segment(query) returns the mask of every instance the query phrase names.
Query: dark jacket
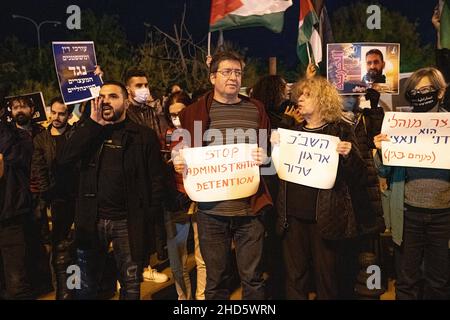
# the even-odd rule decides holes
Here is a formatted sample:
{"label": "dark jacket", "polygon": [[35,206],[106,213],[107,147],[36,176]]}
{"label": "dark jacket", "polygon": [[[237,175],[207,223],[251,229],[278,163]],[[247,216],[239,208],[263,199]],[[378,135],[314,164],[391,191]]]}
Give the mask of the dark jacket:
{"label": "dark jacket", "polygon": [[367,186],[369,198],[372,208],[372,212],[368,211],[364,212],[367,214],[361,216],[361,220],[360,223],[365,230],[361,230],[364,233],[372,232],[377,233],[384,232],[385,228],[383,216],[383,211],[381,201],[381,193],[379,183],[378,173],[375,167],[372,150],[376,148],[373,142],[373,138],[381,132],[381,128],[384,116],[384,110],[380,107],[374,109],[370,108],[363,109],[356,113],[356,122],[354,126],[355,135],[357,140],[359,150],[362,157],[366,164],[368,177]]}
{"label": "dark jacket", "polygon": [[31,208],[32,204],[30,188],[30,174],[31,160],[33,149],[32,139],[30,134],[24,130],[18,129],[12,124],[7,124],[0,121],[0,152],[4,157],[4,174],[0,181],[0,222],[7,222],[8,220],[31,214]]}
{"label": "dark jacket", "polygon": [[153,129],[156,133],[162,147],[165,143],[164,138],[164,134],[168,126],[168,125],[163,116],[158,115],[156,109],[150,106],[145,104],[137,105],[131,104],[128,109],[127,112],[128,117],[134,122],[140,125]]}
{"label": "dark jacket", "polygon": [[[65,176],[67,178],[64,185],[56,186],[56,143],[51,134],[51,130],[52,126],[50,125],[47,129],[39,133],[33,140],[34,149],[32,161],[31,172],[32,177],[36,180],[39,192],[46,199],[52,199],[58,188],[59,189],[64,189],[64,192],[59,190],[58,194],[66,193],[67,197],[74,196],[74,191],[75,177],[73,168],[67,168]],[[73,126],[67,125],[64,135],[67,139]]]}
{"label": "dark jacket", "polygon": [[[331,135],[339,137],[341,141],[347,141],[352,143],[352,150],[347,158],[340,156],[335,185],[332,189],[325,190],[319,188],[316,204],[316,210],[317,224],[323,239],[334,240],[349,238],[353,237],[357,235],[357,216],[360,211],[368,209],[369,204],[366,190],[367,178],[367,170],[358,150],[355,136],[350,125],[342,121],[328,124],[325,134]],[[282,232],[283,229],[288,228],[289,222],[289,218],[286,213],[287,195],[287,183],[280,179],[280,187],[277,204],[278,217],[278,231]],[[291,129],[302,131],[305,121]]]}
{"label": "dark jacket", "polygon": [[[180,114],[180,119],[182,127],[190,133],[191,138],[190,147],[200,147],[204,146],[203,136],[205,132],[209,127],[210,123],[209,113],[213,100],[214,92],[210,91],[193,104],[188,107],[183,109]],[[262,178],[259,187],[255,195],[252,196],[250,200],[250,205],[254,214],[259,214],[264,207],[273,205],[272,200],[266,185]],[[245,96],[239,95],[239,98],[243,100],[247,100],[254,104],[257,108],[260,116],[259,129],[263,129],[267,130],[267,137],[266,146],[269,146],[270,130],[270,121],[261,102],[257,100],[249,98]],[[196,139],[194,127],[194,121],[201,121],[201,135],[200,139],[197,137],[201,142],[200,146],[195,144]],[[259,145],[261,145],[261,141],[259,141]]]}
{"label": "dark jacket", "polygon": [[[128,226],[131,254],[133,258],[141,267],[147,250],[145,246],[145,232],[147,224],[152,222],[154,211],[161,206],[161,202],[163,190],[162,175],[162,161],[159,149],[159,145],[156,133],[152,130],[136,124],[127,119],[125,125],[125,132],[122,139],[123,149],[123,167],[126,174],[125,179],[127,207],[128,211]],[[80,160],[80,176],[78,202],[75,219],[76,237],[77,245],[82,248],[90,248],[96,241],[96,225],[98,213],[97,194],[97,181],[101,154],[107,128],[98,124],[91,119],[87,119],[75,129],[62,150],[57,156],[57,165],[73,166]]]}

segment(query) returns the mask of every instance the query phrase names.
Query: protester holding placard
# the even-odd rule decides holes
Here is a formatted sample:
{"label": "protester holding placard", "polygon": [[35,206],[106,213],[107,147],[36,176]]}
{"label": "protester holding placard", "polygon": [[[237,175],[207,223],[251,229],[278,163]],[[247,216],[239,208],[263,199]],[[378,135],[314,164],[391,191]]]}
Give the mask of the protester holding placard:
{"label": "protester holding placard", "polygon": [[[288,182],[281,181],[280,190],[277,203],[279,218],[278,226],[283,234],[283,254],[286,267],[286,299],[308,299],[310,273],[314,270],[316,294],[318,299],[338,299],[338,275],[336,271],[339,255],[339,240],[354,237],[357,233],[357,222],[356,215],[361,208],[353,205],[362,202],[356,198],[366,191],[367,170],[358,150],[354,134],[350,125],[341,120],[341,111],[342,103],[337,91],[324,78],[316,77],[301,81],[293,88],[293,95],[298,105],[300,113],[305,120],[293,129],[301,131],[336,136],[341,140],[337,145],[336,151],[339,155],[339,160],[335,185],[330,189],[321,189]],[[277,143],[279,139],[279,134],[273,134],[271,143]],[[314,265],[310,266],[311,259]]]}
{"label": "protester holding placard", "polygon": [[[389,166],[383,165],[380,154],[376,154],[375,163],[381,176],[387,177],[390,183],[390,217],[389,225],[392,231],[393,240],[396,245],[396,268],[397,272],[396,299],[449,299],[450,295],[448,265],[449,265],[448,244],[450,237],[450,170],[413,167]],[[406,83],[405,95],[413,108],[411,112],[446,112],[439,107],[442,100],[447,86],[441,72],[434,68],[421,68],[413,73]],[[374,137],[374,143],[380,150],[382,141],[390,141],[386,134],[382,133]],[[420,282],[424,279],[423,297]]]}
{"label": "protester holding placard", "polygon": [[[188,251],[187,250],[187,242],[191,224],[194,234],[194,250],[196,266],[196,289],[195,300],[205,300],[206,274],[206,268],[200,250],[197,221],[197,204],[190,200],[183,185],[183,176],[174,171],[173,164],[170,159],[167,164],[169,170],[164,214],[167,237],[167,245],[171,269],[174,276],[175,285],[179,300],[192,300],[191,282],[187,262]],[[180,91],[172,94],[168,97],[165,108],[166,117],[170,125],[166,132],[166,147],[170,152],[180,141],[177,139],[171,139],[173,132],[181,126],[179,115],[182,110],[187,106],[191,104],[191,99],[185,92]]]}
{"label": "protester holding placard", "polygon": [[[243,299],[265,299],[265,286],[262,274],[262,260],[264,233],[263,214],[265,209],[273,203],[263,182],[260,181],[258,190],[253,196],[231,200],[198,203],[198,223],[201,252],[206,264],[207,272],[206,299],[229,299],[232,288],[228,284],[232,276],[231,259],[231,242],[235,243],[237,265],[241,279]],[[213,55],[210,66],[210,80],[214,87],[213,91],[209,92],[192,105],[184,109],[180,115],[181,125],[190,135],[191,140],[186,142],[195,147],[235,144],[239,142],[249,144],[258,142],[264,145],[264,141],[258,141],[258,133],[266,134],[270,127],[269,120],[262,104],[256,100],[239,95],[244,64],[242,58],[234,52],[224,51]],[[174,162],[176,171],[182,174],[186,168],[183,157],[176,156]],[[257,165],[261,165],[265,154],[262,148],[256,148],[253,153]]]}

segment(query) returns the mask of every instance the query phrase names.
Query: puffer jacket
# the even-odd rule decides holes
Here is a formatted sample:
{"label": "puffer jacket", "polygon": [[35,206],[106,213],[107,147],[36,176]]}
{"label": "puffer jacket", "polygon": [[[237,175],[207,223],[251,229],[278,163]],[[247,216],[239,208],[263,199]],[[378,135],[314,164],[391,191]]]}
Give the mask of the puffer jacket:
{"label": "puffer jacket", "polygon": [[[323,239],[336,240],[351,238],[358,235],[358,224],[359,216],[367,210],[371,210],[367,190],[367,169],[358,149],[355,136],[351,126],[342,120],[328,125],[325,130],[325,134],[337,136],[343,141],[347,141],[352,143],[352,150],[347,158],[340,156],[336,180],[334,187],[330,189],[319,189],[316,201],[316,221],[321,235]],[[280,188],[277,203],[277,210],[278,214],[277,225],[277,230],[280,234],[289,227],[289,218],[286,207],[287,201],[287,183],[280,179]],[[290,129],[302,131],[305,124],[304,122]]]}

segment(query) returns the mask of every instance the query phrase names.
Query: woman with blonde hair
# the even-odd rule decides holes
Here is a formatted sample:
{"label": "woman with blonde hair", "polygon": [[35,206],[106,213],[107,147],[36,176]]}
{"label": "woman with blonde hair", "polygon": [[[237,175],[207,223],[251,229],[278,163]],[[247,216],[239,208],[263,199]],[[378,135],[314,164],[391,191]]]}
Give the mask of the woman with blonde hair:
{"label": "woman with blonde hair", "polygon": [[[305,120],[290,129],[307,132],[336,136],[340,138],[336,151],[339,155],[339,162],[335,185],[330,189],[320,189],[280,180],[280,192],[277,203],[279,218],[278,224],[283,235],[283,253],[286,272],[286,299],[308,299],[309,288],[309,276],[314,275],[315,290],[318,299],[338,299],[338,275],[337,271],[339,252],[339,240],[355,236],[357,226],[353,204],[358,202],[359,191],[364,192],[367,176],[365,164],[356,147],[355,137],[350,125],[341,120],[341,111],[342,103],[337,91],[326,79],[319,77],[299,81],[293,89],[293,100],[297,102],[300,114]],[[275,144],[279,142],[279,134],[273,133],[271,141]]]}

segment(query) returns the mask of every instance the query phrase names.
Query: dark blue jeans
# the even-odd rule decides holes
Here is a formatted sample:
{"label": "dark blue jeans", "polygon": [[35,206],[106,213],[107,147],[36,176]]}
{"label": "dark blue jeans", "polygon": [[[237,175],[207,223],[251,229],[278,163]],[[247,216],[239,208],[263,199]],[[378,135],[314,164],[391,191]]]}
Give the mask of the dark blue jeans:
{"label": "dark blue jeans", "polygon": [[12,299],[16,300],[23,299],[35,299],[27,272],[26,267],[26,243],[24,227],[24,222],[18,221],[7,225],[0,224],[0,262],[3,266],[0,266],[0,271],[3,270],[3,275],[0,274],[0,282],[4,282],[1,286],[6,290],[4,299]]}
{"label": "dark blue jeans", "polygon": [[[397,260],[398,279],[396,285],[396,299],[450,299],[449,276],[449,262],[448,246],[450,235],[450,212],[437,213],[421,212],[416,209],[409,209],[405,209],[404,220],[404,233],[402,246],[400,249],[400,259]],[[423,281],[424,286],[423,291],[423,297],[420,296],[420,285]]]}
{"label": "dark blue jeans", "polygon": [[97,226],[98,242],[96,247],[92,249],[77,249],[78,263],[81,273],[81,289],[77,291],[77,299],[97,299],[98,287],[104,269],[109,246],[111,242],[119,276],[120,287],[120,300],[139,300],[140,296],[140,276],[138,272],[138,264],[132,260],[129,242],[127,220],[119,220],[115,221],[109,220],[99,219]]}
{"label": "dark blue jeans", "polygon": [[198,223],[200,250],[205,262],[207,273],[207,278],[205,296],[206,300],[217,299],[229,299],[230,293],[229,283],[232,276],[232,255],[231,244],[233,239],[235,245],[236,259],[242,287],[242,299],[247,300],[260,300],[265,298],[265,284],[262,275],[262,263],[264,232],[264,227],[262,215],[256,216],[233,217],[209,215],[199,211],[197,219]]}

